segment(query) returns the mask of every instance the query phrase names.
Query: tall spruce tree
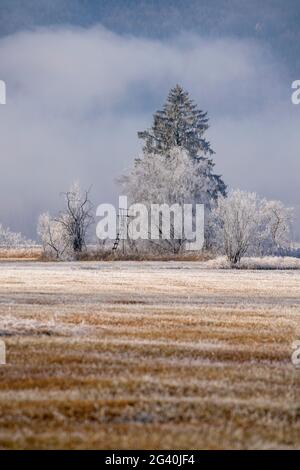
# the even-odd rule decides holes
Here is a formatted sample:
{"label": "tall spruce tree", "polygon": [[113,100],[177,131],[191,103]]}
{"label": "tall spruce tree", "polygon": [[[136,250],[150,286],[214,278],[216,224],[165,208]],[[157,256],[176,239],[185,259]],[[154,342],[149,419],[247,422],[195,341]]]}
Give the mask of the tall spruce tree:
{"label": "tall spruce tree", "polygon": [[213,184],[210,192],[210,196],[214,201],[220,195],[226,195],[226,186],[220,175],[214,174],[213,170],[215,165],[212,159],[213,152],[208,141],[203,137],[209,126],[208,123],[207,113],[199,110],[196,104],[191,100],[188,92],[184,91],[181,86],[177,85],[170,91],[163,109],[158,111],[154,115],[154,119],[152,127],[148,130],[142,132],[138,132],[138,137],[144,141],[144,154],[158,154],[168,156],[171,149],[175,147],[180,147],[186,150],[197,166],[197,162],[201,163],[203,174],[203,163],[206,167],[205,174],[210,179]]}

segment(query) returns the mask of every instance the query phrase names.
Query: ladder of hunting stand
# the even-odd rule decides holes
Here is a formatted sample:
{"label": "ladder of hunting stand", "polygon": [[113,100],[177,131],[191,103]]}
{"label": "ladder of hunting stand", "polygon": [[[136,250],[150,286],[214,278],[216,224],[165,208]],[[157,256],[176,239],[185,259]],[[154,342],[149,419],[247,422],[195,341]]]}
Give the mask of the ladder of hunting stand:
{"label": "ladder of hunting stand", "polygon": [[[113,246],[112,251],[116,251],[119,246],[121,239],[121,235],[122,233],[123,251],[124,253],[125,251],[125,240],[128,236],[128,226],[129,220],[132,216],[128,214],[128,209],[119,208],[118,221],[118,232]],[[125,233],[126,237],[124,239],[124,235]]]}
{"label": "ladder of hunting stand", "polygon": [[[118,221],[118,231],[116,239],[115,239],[112,251],[116,251],[120,243],[121,237],[120,238],[121,232],[124,236],[124,231],[127,231],[127,227],[129,215],[128,214],[128,209],[119,208]],[[124,249],[124,240],[123,242],[123,251]]]}
{"label": "ladder of hunting stand", "polygon": [[113,248],[112,249],[113,251],[117,250],[120,240],[120,235],[121,234],[117,233],[117,236],[114,242]]}

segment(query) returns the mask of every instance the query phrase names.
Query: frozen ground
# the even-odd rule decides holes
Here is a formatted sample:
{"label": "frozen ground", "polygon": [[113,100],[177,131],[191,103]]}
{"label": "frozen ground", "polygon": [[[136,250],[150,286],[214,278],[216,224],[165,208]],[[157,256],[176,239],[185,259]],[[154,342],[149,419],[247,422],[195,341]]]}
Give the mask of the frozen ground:
{"label": "frozen ground", "polygon": [[27,262],[0,262],[0,338],[7,343],[7,366],[0,366],[0,448],[9,448],[259,448],[300,448],[300,370],[291,364],[292,342],[300,339],[300,270],[252,271],[206,269],[202,263],[171,262],[161,263],[150,262],[72,263],[33,263]]}

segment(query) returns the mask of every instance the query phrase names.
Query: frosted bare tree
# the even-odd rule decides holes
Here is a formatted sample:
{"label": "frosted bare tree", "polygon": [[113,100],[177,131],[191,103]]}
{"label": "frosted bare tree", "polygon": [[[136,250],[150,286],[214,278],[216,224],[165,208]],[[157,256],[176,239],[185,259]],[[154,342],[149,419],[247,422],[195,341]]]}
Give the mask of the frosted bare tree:
{"label": "frosted bare tree", "polygon": [[293,209],[287,208],[279,201],[268,201],[259,198],[257,194],[239,190],[234,190],[229,193],[228,197],[223,197],[219,198],[217,207],[212,212],[211,223],[215,236],[215,242],[218,249],[225,253],[232,266],[236,266],[244,255],[267,254],[272,249],[281,247],[288,243],[288,239],[292,217]]}
{"label": "frosted bare tree", "polygon": [[259,211],[259,201],[256,194],[237,190],[230,193],[227,198],[219,198],[218,205],[214,210],[212,215],[215,223],[216,241],[217,245],[226,255],[232,266],[236,265],[241,259],[254,245],[257,231],[257,223],[258,225],[257,215]]}
{"label": "frosted bare tree", "polygon": [[262,254],[275,254],[283,248],[289,248],[290,244],[290,237],[292,225],[294,218],[294,209],[283,206],[285,205],[280,201],[273,200],[269,201],[263,201],[261,213],[262,225],[264,228],[262,235]]}
{"label": "frosted bare tree", "polygon": [[57,220],[51,217],[49,213],[45,213],[40,215],[38,222],[38,226],[37,231],[39,238],[42,241],[43,251],[46,256],[51,258],[62,259],[71,257],[70,248],[68,237],[64,226],[61,222],[61,220]]}
{"label": "frosted bare tree", "polygon": [[89,190],[82,190],[78,182],[74,182],[69,191],[63,194],[65,201],[65,212],[61,213],[57,221],[64,227],[67,239],[75,254],[81,253],[84,247],[86,247],[86,238],[88,229],[93,222],[92,205],[89,196]]}
{"label": "frosted bare tree", "polygon": [[[196,202],[204,204],[210,204],[210,192],[214,190],[214,180],[209,177],[207,163],[205,160],[201,160],[191,159],[187,151],[181,147],[173,147],[169,152],[168,156],[152,153],[145,153],[138,161],[129,174],[120,178],[120,182],[131,203],[143,203],[149,208],[151,204],[166,204],[170,206],[177,204],[181,205],[186,204],[193,204]],[[151,242],[170,252],[176,253],[184,248],[185,241],[176,230],[176,227],[171,222],[171,239],[158,242]]]}
{"label": "frosted bare tree", "polygon": [[52,217],[47,213],[40,216],[38,224],[38,235],[42,242],[45,253],[58,259],[71,258],[80,254],[86,246],[86,241],[88,229],[93,222],[92,205],[89,199],[89,191],[85,191],[81,190],[80,186],[77,182],[73,183],[69,191],[63,194],[65,203],[65,209],[56,217]]}

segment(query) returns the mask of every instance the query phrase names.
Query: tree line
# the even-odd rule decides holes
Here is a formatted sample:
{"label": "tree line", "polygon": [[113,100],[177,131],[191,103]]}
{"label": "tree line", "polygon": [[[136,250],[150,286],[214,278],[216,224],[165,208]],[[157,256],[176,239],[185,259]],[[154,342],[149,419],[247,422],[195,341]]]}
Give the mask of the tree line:
{"label": "tree line", "polygon": [[[118,179],[123,194],[127,195],[131,204],[142,203],[148,206],[152,204],[205,204],[205,249],[217,254],[225,254],[233,267],[246,255],[272,255],[289,246],[294,213],[292,208],[286,208],[282,202],[260,198],[257,194],[237,189],[229,189],[221,176],[215,171],[214,152],[206,136],[209,125],[207,113],[199,109],[187,92],[177,84],[169,93],[162,109],[154,113],[152,125],[149,129],[137,133],[143,144],[142,153],[134,160],[132,168]],[[56,217],[47,213],[40,215],[38,223],[38,235],[47,256],[58,259],[78,258],[87,248],[89,230],[93,223],[93,207],[90,200],[90,190],[82,190],[79,184],[75,182],[67,192],[63,193],[64,209]],[[177,254],[185,249],[186,240],[178,238],[174,232],[170,240],[150,241],[146,243],[129,243],[130,247],[136,251],[157,250],[158,253],[171,252]]]}

